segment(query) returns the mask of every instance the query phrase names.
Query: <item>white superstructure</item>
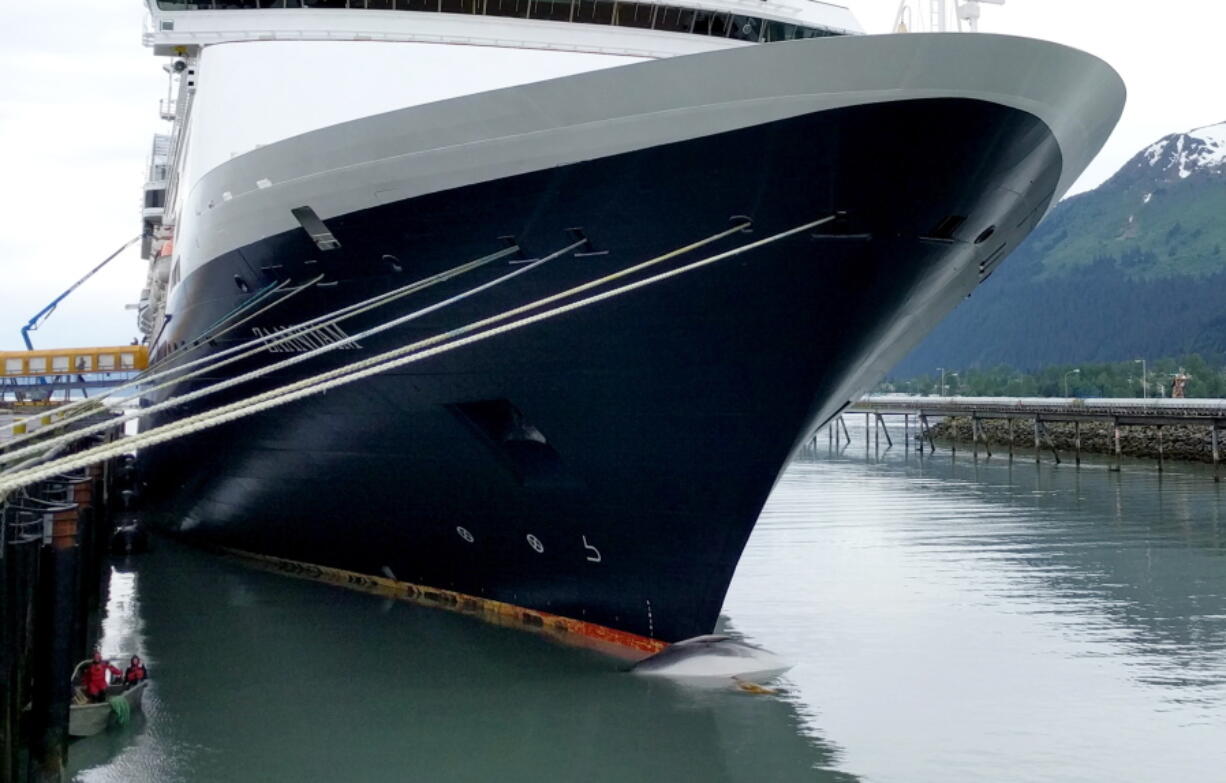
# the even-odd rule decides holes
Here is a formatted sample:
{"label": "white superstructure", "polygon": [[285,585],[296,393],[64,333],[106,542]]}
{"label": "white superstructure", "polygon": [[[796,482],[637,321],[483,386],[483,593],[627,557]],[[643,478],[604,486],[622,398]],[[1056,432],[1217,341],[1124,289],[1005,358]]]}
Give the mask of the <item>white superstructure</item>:
{"label": "white superstructure", "polygon": [[861,28],[846,7],[812,0],[703,0],[685,3],[638,3],[613,0],[206,0],[201,2],[150,0],[144,40],[157,54],[172,57],[172,95],[162,104],[162,116],[174,123],[167,155],[164,214],[146,217],[146,257],[152,261],[148,285],[142,297],[141,325],[147,331],[164,307],[167,289],[181,278],[162,242],[179,223],[196,184],[205,174],[237,155],[301,134],[369,116],[442,100],[644,61],[765,42],[858,33]]}

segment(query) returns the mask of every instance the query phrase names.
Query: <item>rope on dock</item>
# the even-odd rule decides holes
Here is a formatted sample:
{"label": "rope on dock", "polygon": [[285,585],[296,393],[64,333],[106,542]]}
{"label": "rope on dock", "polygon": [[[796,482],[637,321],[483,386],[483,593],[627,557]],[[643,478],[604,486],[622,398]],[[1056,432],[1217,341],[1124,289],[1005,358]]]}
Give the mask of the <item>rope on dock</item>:
{"label": "rope on dock", "polygon": [[[230,404],[152,429],[146,432],[33,467],[0,475],[0,501],[12,491],[62,472],[93,464],[136,449],[167,442],[239,419],[369,377],[560,316],[705,267],[812,229],[837,219],[831,215],[697,261],[531,315],[480,331],[485,326],[617,279],[715,240],[718,235],[559,293],[421,341]],[[722,233],[726,236],[747,228],[750,223],[746,222]]]}

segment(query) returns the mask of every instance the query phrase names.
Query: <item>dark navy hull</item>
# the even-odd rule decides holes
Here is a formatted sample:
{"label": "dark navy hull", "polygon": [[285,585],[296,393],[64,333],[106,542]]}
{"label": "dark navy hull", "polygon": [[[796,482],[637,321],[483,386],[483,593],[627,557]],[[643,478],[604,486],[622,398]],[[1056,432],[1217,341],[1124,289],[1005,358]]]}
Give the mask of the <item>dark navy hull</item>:
{"label": "dark navy hull", "polygon": [[[161,447],[142,455],[150,500],[165,524],[195,541],[395,579],[500,601],[667,641],[711,632],[745,542],[778,475],[801,440],[885,370],[1007,254],[1044,214],[1061,173],[1060,151],[1046,126],[1026,113],[983,102],[944,98],[841,109],[411,199],[326,221],[342,247],[322,253],[302,230],[280,234],[219,257],[183,281],[158,350],[188,342],[246,298],[270,281],[323,275],[336,286],[311,288],[217,342],[215,350],[252,337],[252,329],[289,325],[498,250],[501,236],[514,236],[529,257],[540,257],[573,242],[567,228],[581,227],[591,246],[426,318],[229,393],[186,406],[174,416],[194,412],[471,322],[634,264],[728,228],[733,215],[753,218],[753,234],[737,234],[664,266],[668,268],[842,211],[840,221],[620,297]],[[501,262],[341,325],[351,334],[509,271]]]}

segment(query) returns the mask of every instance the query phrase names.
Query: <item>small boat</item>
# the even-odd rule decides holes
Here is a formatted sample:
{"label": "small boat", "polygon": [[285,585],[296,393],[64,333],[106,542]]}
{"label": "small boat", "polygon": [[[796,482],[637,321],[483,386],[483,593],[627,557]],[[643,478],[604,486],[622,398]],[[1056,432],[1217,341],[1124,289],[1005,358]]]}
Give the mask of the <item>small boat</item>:
{"label": "small boat", "polygon": [[[90,703],[80,687],[75,687],[73,702],[70,706],[69,723],[69,736],[79,737],[92,736],[101,732],[109,726],[126,724],[132,712],[140,711],[144,692],[149,682],[145,680],[132,687],[127,687],[121,683],[114,683],[109,686],[107,692],[107,701]],[[83,667],[92,662],[88,659],[78,664],[73,673],[73,681],[76,682]]]}

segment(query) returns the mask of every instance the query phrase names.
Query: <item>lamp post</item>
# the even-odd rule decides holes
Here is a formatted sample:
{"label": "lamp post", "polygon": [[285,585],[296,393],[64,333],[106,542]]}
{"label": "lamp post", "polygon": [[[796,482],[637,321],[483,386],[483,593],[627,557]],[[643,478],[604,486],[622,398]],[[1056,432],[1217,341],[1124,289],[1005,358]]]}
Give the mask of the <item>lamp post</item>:
{"label": "lamp post", "polygon": [[937,370],[940,376],[940,396],[945,397],[945,369],[940,367]]}
{"label": "lamp post", "polygon": [[958,378],[959,374],[957,372],[948,373],[951,378]]}
{"label": "lamp post", "polygon": [[1147,369],[1146,360],[1142,359],[1135,359],[1133,363],[1140,363],[1142,366],[1142,376],[1143,398],[1148,400],[1148,392]]}
{"label": "lamp post", "polygon": [[1065,373],[1063,378],[1064,390],[1064,397],[1069,398],[1068,379],[1069,375],[1080,374],[1080,370],[1081,369],[1077,368],[1072,370]]}

